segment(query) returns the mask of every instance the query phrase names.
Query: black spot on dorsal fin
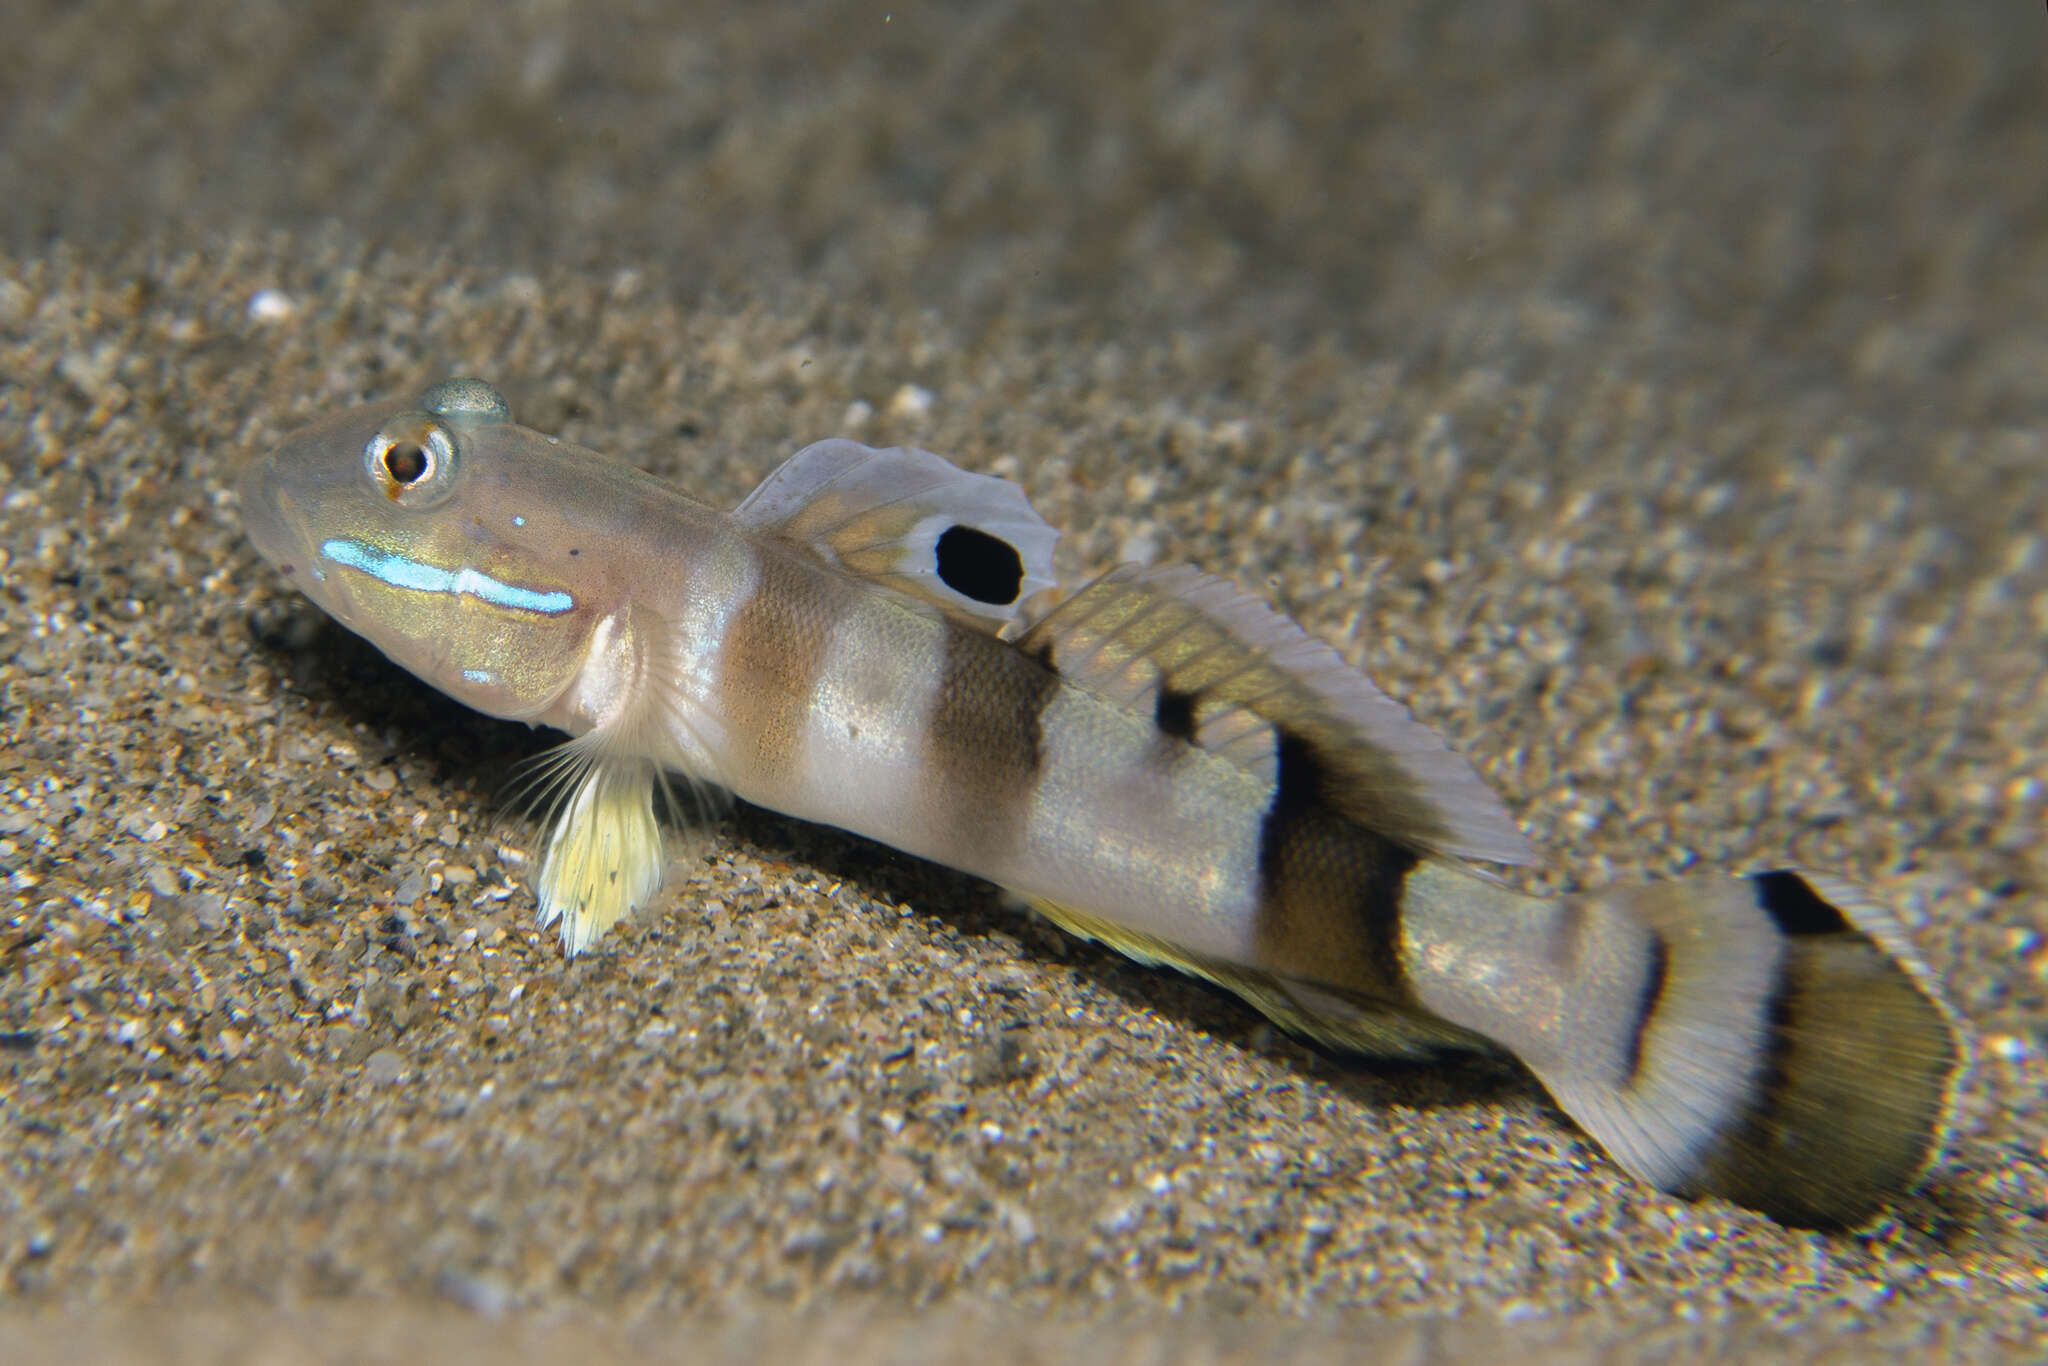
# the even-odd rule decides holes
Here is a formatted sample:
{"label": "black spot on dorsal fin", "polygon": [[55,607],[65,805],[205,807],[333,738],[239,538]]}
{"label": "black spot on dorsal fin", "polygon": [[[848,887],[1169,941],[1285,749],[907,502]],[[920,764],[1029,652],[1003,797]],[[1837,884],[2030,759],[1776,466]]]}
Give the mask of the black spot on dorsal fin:
{"label": "black spot on dorsal fin", "polygon": [[1195,710],[1196,694],[1177,690],[1162,682],[1157,691],[1154,709],[1154,718],[1157,729],[1165,736],[1194,743],[1196,731]]}
{"label": "black spot on dorsal fin", "polygon": [[1754,875],[1751,880],[1755,888],[1757,905],[1767,913],[1780,931],[1789,936],[1829,934],[1849,932],[1852,928],[1840,910],[1820,896],[1803,878],[1791,871],[1781,870]]}
{"label": "black spot on dorsal fin", "polygon": [[1016,602],[1025,576],[1025,566],[1019,550],[1006,541],[971,526],[955,524],[939,535],[934,549],[937,575],[948,588],[978,602],[1001,606]]}

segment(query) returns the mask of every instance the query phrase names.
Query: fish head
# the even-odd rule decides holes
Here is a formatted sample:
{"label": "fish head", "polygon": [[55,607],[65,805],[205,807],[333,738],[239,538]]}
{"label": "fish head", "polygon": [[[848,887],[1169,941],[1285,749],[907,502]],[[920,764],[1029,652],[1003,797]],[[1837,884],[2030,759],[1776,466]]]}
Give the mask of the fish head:
{"label": "fish head", "polygon": [[325,611],[423,680],[482,712],[515,720],[539,717],[574,683],[594,639],[621,601],[592,543],[588,470],[605,459],[515,424],[503,396],[481,381],[457,379],[433,386],[413,400],[352,409],[297,432],[245,472],[238,485],[245,531],[262,555]]}

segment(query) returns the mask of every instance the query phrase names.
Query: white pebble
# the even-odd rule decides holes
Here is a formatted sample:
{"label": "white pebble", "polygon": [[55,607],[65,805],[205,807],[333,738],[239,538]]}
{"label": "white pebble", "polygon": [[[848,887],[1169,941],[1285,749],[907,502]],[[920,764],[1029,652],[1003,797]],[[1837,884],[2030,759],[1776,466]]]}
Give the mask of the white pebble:
{"label": "white pebble", "polygon": [[915,384],[903,384],[890,399],[889,410],[891,416],[900,419],[917,419],[926,416],[932,408],[935,396],[929,390]]}
{"label": "white pebble", "polygon": [[298,307],[295,301],[283,291],[271,288],[257,290],[249,299],[246,308],[246,315],[250,321],[258,323],[270,323],[283,321],[295,315]]}

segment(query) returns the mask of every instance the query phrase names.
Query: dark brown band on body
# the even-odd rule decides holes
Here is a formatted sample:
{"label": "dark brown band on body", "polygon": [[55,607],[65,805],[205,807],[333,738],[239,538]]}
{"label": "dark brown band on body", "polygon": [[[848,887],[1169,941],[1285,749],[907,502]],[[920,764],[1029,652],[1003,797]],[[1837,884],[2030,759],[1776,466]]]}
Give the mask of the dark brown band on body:
{"label": "dark brown band on body", "polygon": [[1262,823],[1259,848],[1260,911],[1253,938],[1259,966],[1404,1006],[1414,1002],[1400,958],[1402,902],[1407,875],[1421,862],[1415,851],[1335,815],[1324,798],[1328,772],[1308,743],[1282,729],[1277,732],[1277,780]]}
{"label": "dark brown band on body", "polygon": [[[756,556],[758,576],[752,595],[734,611],[719,648],[720,715],[735,743],[752,746],[756,772],[776,786],[792,778],[801,762],[804,735],[815,692],[830,649],[832,625],[843,616],[844,604],[830,596],[836,580],[773,550],[749,547],[744,551]],[[721,546],[717,553],[740,553]]]}
{"label": "dark brown band on body", "polygon": [[986,859],[1016,848],[1030,819],[1032,802],[1044,763],[1043,715],[1061,685],[1058,676],[1035,658],[979,630],[948,621],[944,638],[939,690],[932,717],[931,745],[941,803],[957,847]]}

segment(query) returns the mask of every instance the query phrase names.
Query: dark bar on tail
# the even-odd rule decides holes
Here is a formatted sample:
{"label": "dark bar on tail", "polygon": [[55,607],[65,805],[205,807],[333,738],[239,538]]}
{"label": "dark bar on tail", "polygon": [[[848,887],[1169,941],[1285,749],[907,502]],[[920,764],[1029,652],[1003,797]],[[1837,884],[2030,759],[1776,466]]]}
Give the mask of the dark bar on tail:
{"label": "dark bar on tail", "polygon": [[1852,1227],[1872,1219],[1889,1197],[1911,1186],[1939,1150],[1962,1053],[1951,1019],[1898,957],[1799,874],[1783,870],[1750,878],[1758,905],[1785,940],[1777,985],[1767,1007],[1768,1030],[1748,1109],[1729,1127],[1687,1190],[1720,1195],[1799,1226]]}

